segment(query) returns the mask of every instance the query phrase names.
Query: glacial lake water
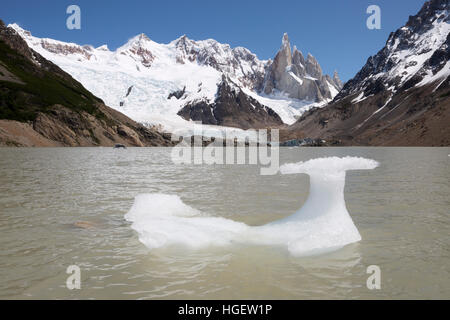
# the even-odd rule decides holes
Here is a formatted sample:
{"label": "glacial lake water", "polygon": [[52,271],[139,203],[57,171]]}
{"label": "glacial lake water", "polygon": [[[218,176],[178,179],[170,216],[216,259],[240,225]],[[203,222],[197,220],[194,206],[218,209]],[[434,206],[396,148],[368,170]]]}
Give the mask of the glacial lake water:
{"label": "glacial lake water", "polygon": [[[363,239],[331,253],[307,257],[294,257],[284,248],[278,246],[241,244],[208,247],[197,250],[182,247],[150,249],[139,241],[139,235],[123,217],[133,205],[134,197],[140,194],[176,195],[188,206],[211,216],[225,218],[256,226],[280,219],[297,211],[309,195],[309,178],[306,174],[261,176],[258,166],[240,165],[176,165],[172,163],[169,148],[130,148],[125,151],[108,148],[1,148],[0,156],[0,299],[415,299],[419,298],[450,299],[450,148],[280,148],[280,164],[331,156],[357,156],[376,160],[381,164],[375,170],[347,171],[345,190],[346,206]],[[70,290],[66,287],[67,267],[77,265],[81,271],[81,290]],[[367,288],[367,267],[377,264],[381,271],[381,289],[372,291]],[[175,230],[182,236],[183,230]]]}

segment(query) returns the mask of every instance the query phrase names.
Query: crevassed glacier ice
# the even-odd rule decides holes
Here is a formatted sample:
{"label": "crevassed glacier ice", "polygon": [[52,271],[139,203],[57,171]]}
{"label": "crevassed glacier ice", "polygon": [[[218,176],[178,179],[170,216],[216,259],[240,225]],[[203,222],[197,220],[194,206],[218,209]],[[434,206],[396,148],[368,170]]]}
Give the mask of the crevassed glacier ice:
{"label": "crevassed glacier ice", "polygon": [[308,199],[300,210],[288,217],[260,226],[251,226],[225,218],[209,216],[188,206],[177,195],[157,194],[143,194],[136,197],[133,206],[125,216],[127,220],[132,222],[132,228],[138,232],[140,241],[151,249],[175,245],[180,245],[195,249],[204,248],[210,246],[224,246],[236,243],[244,243],[258,245],[283,246],[287,248],[292,255],[299,256],[318,254],[340,248],[348,244],[360,241],[361,237],[346,208],[344,197],[345,175],[347,170],[373,169],[378,166],[378,162],[368,159],[354,157],[330,157],[314,159],[304,162],[286,164],[280,167],[281,174],[291,174],[304,173],[310,175],[310,191]]}

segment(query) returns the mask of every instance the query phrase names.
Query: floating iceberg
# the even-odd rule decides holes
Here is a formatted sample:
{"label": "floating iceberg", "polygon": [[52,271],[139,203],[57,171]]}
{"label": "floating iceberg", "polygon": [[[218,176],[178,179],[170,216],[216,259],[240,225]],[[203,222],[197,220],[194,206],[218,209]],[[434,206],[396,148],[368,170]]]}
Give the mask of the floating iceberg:
{"label": "floating iceberg", "polygon": [[291,216],[260,226],[251,226],[225,218],[209,216],[188,206],[177,195],[157,194],[145,194],[137,196],[131,210],[124,216],[127,220],[132,222],[132,228],[138,232],[140,241],[151,249],[176,245],[186,246],[193,249],[199,249],[211,246],[224,246],[242,243],[257,245],[285,246],[292,255],[300,256],[317,254],[338,249],[348,244],[360,241],[361,237],[346,208],[344,197],[345,175],[347,170],[375,169],[379,163],[369,159],[353,157],[340,158],[336,157],[314,159],[304,162],[283,165],[280,169],[281,174],[295,174],[302,173],[310,175],[310,191],[308,199],[302,208]]}

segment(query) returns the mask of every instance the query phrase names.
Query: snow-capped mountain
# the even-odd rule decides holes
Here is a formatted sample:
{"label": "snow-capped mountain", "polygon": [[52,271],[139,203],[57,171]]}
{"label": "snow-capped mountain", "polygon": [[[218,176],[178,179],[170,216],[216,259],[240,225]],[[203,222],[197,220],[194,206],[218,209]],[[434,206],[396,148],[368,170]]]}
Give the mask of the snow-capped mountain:
{"label": "snow-capped mountain", "polygon": [[[56,65],[29,47],[16,31],[5,26],[4,22],[0,20],[0,146],[46,147],[51,146],[113,146],[117,144],[125,144],[129,146],[170,146],[174,144],[169,134],[162,134],[152,128],[147,128],[118,112],[104,105],[100,99],[96,97],[71,76]],[[71,52],[73,47],[51,48]],[[76,47],[78,54],[85,56],[86,52]]]}
{"label": "snow-capped mountain", "polygon": [[247,49],[242,47],[231,48],[228,44],[222,44],[212,39],[201,41],[195,41],[188,38],[185,35],[174,41],[176,49],[176,62],[183,64],[187,62],[195,62],[199,65],[209,66],[237,80],[241,86],[252,90],[260,88],[264,77],[266,61],[259,60],[256,55]]}
{"label": "snow-capped mountain", "polygon": [[449,0],[431,0],[426,2],[416,16],[411,16],[405,25],[390,35],[384,48],[368,59],[366,65],[358,72],[354,78],[348,81],[340,92],[326,108],[313,110],[304,114],[296,123],[290,126],[286,135],[287,139],[301,135],[316,139],[334,140],[334,142],[352,145],[404,145],[447,146],[450,142],[450,21],[449,13],[450,7]]}
{"label": "snow-capped mountain", "polygon": [[384,90],[388,90],[393,95],[397,92],[416,86],[422,86],[437,79],[445,79],[450,73],[449,51],[450,47],[450,31],[449,0],[439,0],[426,2],[418,14],[410,17],[405,26],[390,34],[385,47],[376,54],[368,59],[366,64],[353,79],[347,82],[343,89],[335,99],[339,100],[346,96],[357,93],[359,94],[355,101],[361,101]]}
{"label": "snow-capped mountain", "polygon": [[[333,77],[323,76],[317,61],[310,59],[314,67],[310,72],[320,70],[320,79],[315,79],[306,71],[298,75],[309,79],[294,82],[289,89],[301,91],[302,86],[314,83],[326,94],[306,95],[293,95],[282,86],[274,85],[269,91],[267,83],[274,62],[261,60],[247,49],[240,47],[234,48],[211,39],[200,41],[195,41],[183,36],[167,44],[156,43],[144,34],[137,35],[113,52],[105,45],[96,48],[89,46],[36,37],[16,24],[10,25],[27,43],[32,48],[70,74],[94,94],[104,100],[106,104],[139,122],[155,125],[162,125],[165,130],[169,131],[185,126],[187,120],[196,120],[189,117],[185,111],[183,118],[179,114],[182,109],[201,102],[209,106],[214,113],[214,105],[218,105],[218,91],[224,78],[229,79],[231,87],[236,87],[236,96],[241,92],[261,105],[258,111],[265,110],[270,119],[269,123],[278,123],[277,117],[281,119],[282,123],[291,124],[304,112],[312,107],[323,106],[337,94],[340,87],[337,75]],[[256,113],[244,115],[248,117],[256,117]],[[241,111],[235,107],[226,110]],[[240,116],[233,114],[228,116],[235,118]],[[257,127],[261,127],[264,123],[256,123]],[[216,122],[220,123],[218,115]]]}

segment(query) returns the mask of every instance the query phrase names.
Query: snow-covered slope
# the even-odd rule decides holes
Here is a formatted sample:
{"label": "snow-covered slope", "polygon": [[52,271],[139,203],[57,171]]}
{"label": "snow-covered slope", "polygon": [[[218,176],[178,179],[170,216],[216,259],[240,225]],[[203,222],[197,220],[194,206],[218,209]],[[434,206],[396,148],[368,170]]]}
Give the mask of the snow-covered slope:
{"label": "snow-covered slope", "polygon": [[[36,37],[16,24],[8,25],[16,30],[28,44],[32,48],[70,74],[94,94],[104,100],[107,105],[123,113],[137,121],[151,125],[161,125],[165,130],[170,131],[186,126],[187,122],[177,114],[184,106],[195,101],[204,101],[212,104],[216,97],[218,87],[224,74],[235,83],[247,94],[262,104],[269,107],[278,114],[284,123],[291,124],[306,110],[313,106],[322,106],[326,101],[317,103],[291,99],[281,92],[274,92],[269,95],[259,93],[263,83],[268,62],[259,59],[247,49],[240,47],[234,48],[211,39],[202,41],[195,41],[183,36],[167,44],[156,43],[144,34],[137,35],[115,51],[110,51],[106,44],[97,48]],[[177,92],[182,95],[178,98],[173,94]]]}

